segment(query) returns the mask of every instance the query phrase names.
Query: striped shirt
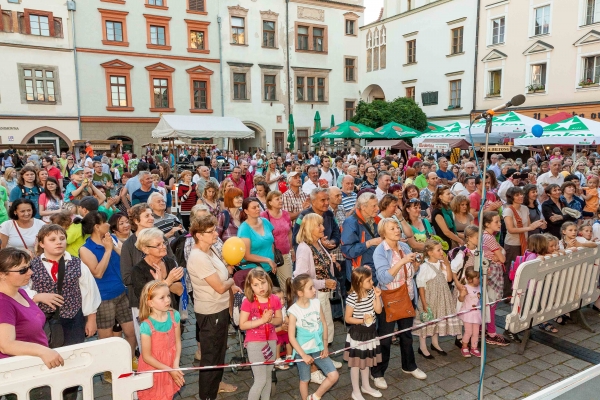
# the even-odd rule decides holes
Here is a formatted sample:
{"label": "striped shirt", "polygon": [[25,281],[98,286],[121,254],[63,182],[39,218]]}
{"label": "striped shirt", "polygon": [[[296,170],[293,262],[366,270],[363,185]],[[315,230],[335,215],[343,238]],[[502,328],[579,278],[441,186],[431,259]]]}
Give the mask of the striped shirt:
{"label": "striped shirt", "polygon": [[342,192],[342,205],[346,213],[354,209],[357,199],[357,194],[353,192],[350,193]]}
{"label": "striped shirt", "polygon": [[161,217],[153,213],[154,221],[154,227],[160,230],[165,234],[169,233],[173,227],[180,225],[181,223],[174,215],[166,213]]}
{"label": "striped shirt", "polygon": [[373,305],[375,298],[374,291],[375,290],[371,289],[367,291],[367,297],[363,297],[358,303],[357,300],[358,296],[356,292],[353,292],[348,295],[346,299],[346,305],[353,308],[352,318],[363,319],[365,314],[375,315],[374,305]]}

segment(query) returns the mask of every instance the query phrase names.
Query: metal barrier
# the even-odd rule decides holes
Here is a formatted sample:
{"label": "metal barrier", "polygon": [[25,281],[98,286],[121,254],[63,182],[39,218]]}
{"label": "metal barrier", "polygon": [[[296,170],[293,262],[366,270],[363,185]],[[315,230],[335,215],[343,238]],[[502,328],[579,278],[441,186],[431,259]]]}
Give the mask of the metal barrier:
{"label": "metal barrier", "polygon": [[51,399],[57,400],[62,399],[62,391],[67,388],[81,386],[84,400],[94,400],[93,379],[95,375],[109,370],[112,374],[112,398],[118,400],[132,399],[136,391],[150,388],[153,384],[152,374],[146,374],[130,377],[126,379],[118,379],[119,375],[132,372],[131,355],[131,347],[125,340],[118,338],[107,339],[91,341],[81,344],[63,347],[57,349],[65,361],[64,366],[52,369],[48,369],[39,357],[25,356],[12,357],[0,360],[0,399],[3,395],[15,394],[19,400],[29,399],[28,394],[31,389],[47,386],[51,387]]}
{"label": "metal barrier", "polygon": [[525,331],[519,354],[523,354],[533,326],[553,319],[566,313],[571,313],[571,317],[585,329],[594,332],[587,323],[583,315],[578,309],[596,301],[600,294],[598,286],[599,280],[600,246],[596,248],[579,248],[573,251],[567,250],[565,255],[559,256],[547,257],[543,260],[536,259],[522,264],[516,274],[513,286],[512,311],[506,318],[506,328],[514,333]]}
{"label": "metal barrier", "polygon": [[557,398],[560,400],[566,399],[573,400],[587,400],[599,398],[598,393],[600,386],[600,365],[596,365],[547,387],[532,395],[525,398],[525,400],[549,400]]}

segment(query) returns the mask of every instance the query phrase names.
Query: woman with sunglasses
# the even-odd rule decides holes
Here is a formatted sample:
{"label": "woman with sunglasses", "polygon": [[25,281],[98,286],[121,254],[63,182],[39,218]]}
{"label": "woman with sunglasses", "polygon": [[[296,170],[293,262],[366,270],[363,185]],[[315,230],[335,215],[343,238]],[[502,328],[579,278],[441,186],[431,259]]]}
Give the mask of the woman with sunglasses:
{"label": "woman with sunglasses", "polygon": [[[47,338],[43,328],[47,317],[29,296],[23,287],[27,286],[33,273],[29,265],[32,257],[25,251],[14,248],[7,248],[0,251],[0,307],[1,311],[0,316],[0,359],[16,356],[29,356],[40,357],[48,369],[64,366],[64,360],[58,352],[49,348]],[[49,386],[33,389],[29,394],[29,399],[34,400],[50,399]],[[16,400],[16,395],[5,395],[7,400]]]}
{"label": "woman with sunglasses", "polygon": [[19,198],[14,201],[9,209],[8,214],[10,220],[3,222],[0,226],[0,248],[13,247],[34,252],[36,237],[39,231],[45,224],[42,220],[33,218],[36,214],[36,207],[33,201],[27,198]]}
{"label": "woman with sunglasses", "polygon": [[427,239],[436,234],[435,230],[427,219],[423,218],[421,210],[421,201],[415,198],[407,200],[402,211],[402,219],[400,220],[403,232],[412,232],[412,237],[407,237],[407,242],[408,244],[414,252],[423,252],[425,246],[424,245]]}
{"label": "woman with sunglasses", "polygon": [[420,201],[421,209],[421,216],[426,219],[431,220],[431,213],[427,203],[420,199],[420,192],[417,186],[413,184],[406,186],[402,194],[402,204],[407,204],[412,199],[416,199]]}

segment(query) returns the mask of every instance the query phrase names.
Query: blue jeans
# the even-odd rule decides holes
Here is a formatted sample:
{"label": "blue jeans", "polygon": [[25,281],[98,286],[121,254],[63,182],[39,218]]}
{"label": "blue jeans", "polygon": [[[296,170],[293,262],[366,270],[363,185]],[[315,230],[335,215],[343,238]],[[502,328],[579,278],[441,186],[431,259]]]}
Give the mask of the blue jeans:
{"label": "blue jeans", "polygon": [[[332,358],[316,359],[320,354],[320,352],[316,352],[307,354],[314,358],[314,363],[323,373],[326,377],[330,373],[337,370],[336,369],[331,359]],[[300,381],[305,382],[310,381],[310,365],[303,362],[299,354],[296,354],[296,360],[300,360],[301,362],[296,363],[299,373]]]}

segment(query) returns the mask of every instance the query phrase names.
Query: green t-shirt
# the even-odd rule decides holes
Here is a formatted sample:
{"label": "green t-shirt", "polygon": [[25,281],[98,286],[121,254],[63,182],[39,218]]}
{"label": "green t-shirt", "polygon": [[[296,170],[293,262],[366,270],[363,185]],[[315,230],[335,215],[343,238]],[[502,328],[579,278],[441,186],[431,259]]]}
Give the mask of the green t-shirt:
{"label": "green t-shirt", "polygon": [[122,176],[124,172],[125,163],[123,159],[114,159],[112,165],[113,168],[117,168],[119,172],[119,175]]}
{"label": "green t-shirt", "polygon": [[417,176],[414,181],[414,185],[415,185],[421,190],[428,186],[427,180],[425,175],[424,174],[420,174],[422,175]]}
{"label": "green t-shirt", "polygon": [[5,204],[8,200],[8,197],[7,190],[4,186],[0,185],[0,223],[7,221],[9,219],[7,210],[6,209]]}
{"label": "green t-shirt", "polygon": [[105,186],[108,182],[112,182],[112,177],[108,174],[104,173],[100,175],[99,175],[95,173],[93,175],[93,182],[94,186],[101,185]]}
{"label": "green t-shirt", "polygon": [[[152,324],[155,330],[159,332],[168,332],[171,328],[172,324],[171,317],[171,313],[167,311],[167,319],[163,322],[157,321],[151,317],[147,318],[152,321]],[[151,335],[151,330],[150,326],[146,320],[140,324],[140,333],[149,336]],[[175,321],[178,325],[180,322],[180,315],[178,311],[174,311]]]}

